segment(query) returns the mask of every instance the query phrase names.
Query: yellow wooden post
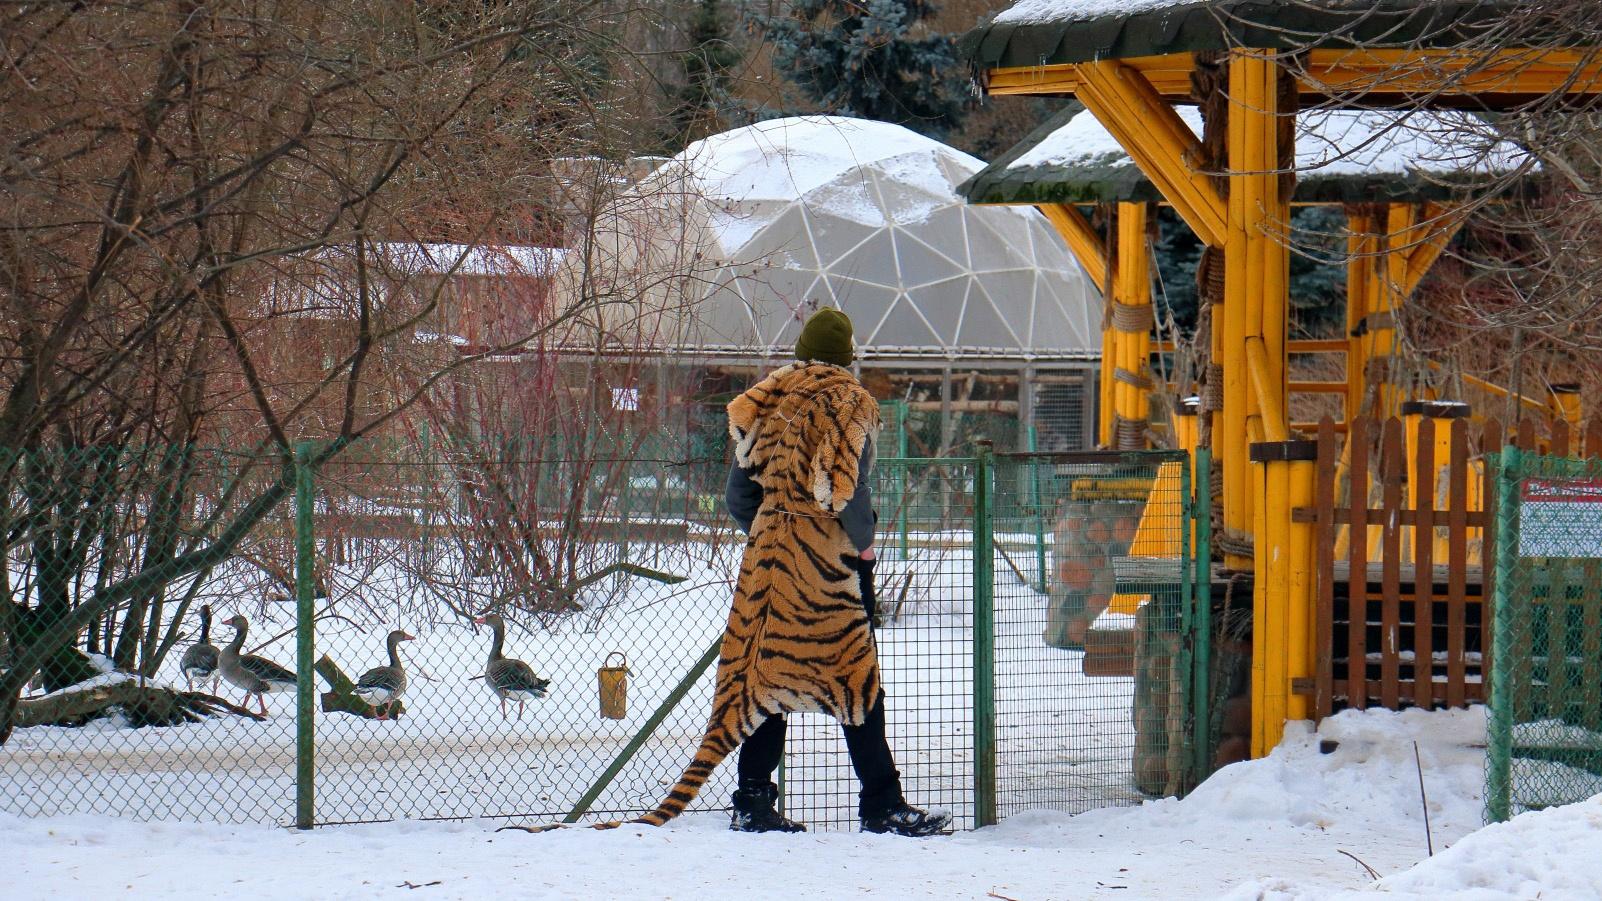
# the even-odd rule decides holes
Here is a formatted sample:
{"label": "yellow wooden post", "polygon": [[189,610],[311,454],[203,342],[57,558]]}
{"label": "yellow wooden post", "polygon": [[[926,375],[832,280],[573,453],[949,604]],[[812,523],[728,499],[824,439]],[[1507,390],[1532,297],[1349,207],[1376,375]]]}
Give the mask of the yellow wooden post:
{"label": "yellow wooden post", "polygon": [[[1223,537],[1232,545],[1254,532],[1246,443],[1245,421],[1251,409],[1243,349],[1248,331],[1246,297],[1251,288],[1247,266],[1248,225],[1246,176],[1235,174],[1247,170],[1247,141],[1249,106],[1253,101],[1245,71],[1246,59],[1232,60],[1229,76],[1230,99],[1226,135],[1231,175],[1226,214],[1225,245],[1225,299],[1221,311],[1223,340],[1215,361],[1223,368],[1223,408],[1217,413],[1213,437],[1216,456],[1223,468]],[[1250,569],[1250,558],[1226,549],[1225,566],[1235,569]]]}
{"label": "yellow wooden post", "polygon": [[[1254,430],[1280,446],[1288,437],[1285,366],[1288,305],[1288,250],[1282,237],[1289,223],[1289,204],[1280,189],[1281,150],[1279,120],[1279,72],[1271,53],[1239,51],[1230,58],[1228,139],[1230,182],[1226,233],[1225,384],[1223,444],[1226,537],[1252,539],[1253,557],[1238,560],[1254,569],[1253,755],[1263,755],[1279,741],[1290,706],[1291,648],[1306,637],[1292,634],[1289,613],[1296,578],[1291,569],[1290,476],[1285,466],[1254,467],[1247,444]],[[1249,429],[1234,431],[1236,422],[1246,422]],[[1231,484],[1250,490],[1231,492]]]}
{"label": "yellow wooden post", "polygon": [[[1098,445],[1102,448],[1114,447],[1115,383],[1114,374],[1117,363],[1117,335],[1108,316],[1102,327],[1102,356],[1099,374]],[[1111,303],[1103,305],[1110,309]]]}
{"label": "yellow wooden post", "polygon": [[1373,216],[1362,207],[1347,207],[1347,343],[1346,367],[1347,391],[1345,405],[1345,418],[1348,422],[1361,414],[1366,387],[1367,341],[1364,335],[1366,318],[1374,303],[1369,291],[1374,282],[1372,274],[1377,254],[1377,225]]}
{"label": "yellow wooden post", "polygon": [[1295,522],[1295,509],[1311,510],[1314,498],[1316,442],[1302,440],[1271,440],[1251,445],[1254,485],[1260,498],[1256,514],[1259,548],[1269,546],[1274,552],[1259,555],[1254,587],[1252,756],[1264,756],[1281,740],[1286,720],[1308,718],[1311,712],[1310,698],[1293,690],[1298,680],[1311,680],[1315,656],[1313,608],[1315,591],[1314,536],[1311,523]]}
{"label": "yellow wooden post", "polygon": [[1412,283],[1408,265],[1410,251],[1417,239],[1418,211],[1412,204],[1393,203],[1388,206],[1383,264],[1379,269],[1383,273],[1377,305],[1366,320],[1371,338],[1370,349],[1371,359],[1382,360],[1385,376],[1380,386],[1377,418],[1382,420],[1398,413],[1402,393],[1395,383],[1398,373],[1396,364],[1397,360],[1396,320]]}
{"label": "yellow wooden post", "polygon": [[1146,239],[1147,209],[1144,203],[1119,203],[1117,210],[1117,239],[1115,285],[1112,307],[1118,342],[1115,396],[1117,400],[1115,431],[1140,428],[1140,438],[1119,434],[1119,449],[1142,449],[1148,445],[1144,437],[1144,425],[1149,419],[1148,361],[1150,350],[1151,305],[1149,257]]}
{"label": "yellow wooden post", "polygon": [[1114,394],[1117,345],[1110,316],[1113,287],[1106,247],[1089,220],[1073,204],[1047,203],[1036,206],[1062,238],[1098,290],[1107,301],[1103,309],[1109,312],[1102,323],[1102,350],[1098,397],[1097,428],[1096,434],[1099,447],[1111,447],[1114,443],[1113,426],[1115,409]]}
{"label": "yellow wooden post", "polygon": [[1288,538],[1288,553],[1285,563],[1288,594],[1286,599],[1289,648],[1286,715],[1288,719],[1308,719],[1312,709],[1309,696],[1290,690],[1295,681],[1313,678],[1316,655],[1314,611],[1316,588],[1314,528],[1310,522],[1296,523],[1293,514],[1296,509],[1311,510],[1314,504],[1316,467],[1316,442],[1289,442],[1288,459],[1282,466],[1287,470],[1287,506],[1283,522]]}
{"label": "yellow wooden post", "polygon": [[1581,426],[1582,412],[1582,401],[1578,385],[1564,383],[1551,386],[1553,407],[1558,417],[1567,422],[1570,428],[1570,447],[1553,447],[1552,452],[1557,455],[1567,456],[1582,445],[1583,433]]}
{"label": "yellow wooden post", "polygon": [[[1179,403],[1173,413],[1173,429],[1177,448],[1193,455],[1199,443],[1199,401],[1187,398]],[[1194,485],[1194,469],[1192,475]]]}
{"label": "yellow wooden post", "polygon": [[[1418,460],[1420,453],[1419,440],[1420,426],[1425,410],[1425,402],[1418,400],[1410,400],[1400,404],[1399,409],[1403,425],[1404,460],[1410,461]],[[1409,508],[1417,509],[1418,495],[1417,479],[1407,478],[1406,502]],[[1412,473],[1412,468],[1410,463],[1405,472]],[[1407,533],[1403,531],[1404,539]]]}

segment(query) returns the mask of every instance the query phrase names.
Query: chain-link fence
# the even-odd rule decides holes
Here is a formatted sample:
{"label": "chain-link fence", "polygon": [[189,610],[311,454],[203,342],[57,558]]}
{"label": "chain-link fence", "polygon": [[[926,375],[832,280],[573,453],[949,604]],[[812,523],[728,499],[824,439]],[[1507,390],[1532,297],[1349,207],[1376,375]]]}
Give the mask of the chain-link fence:
{"label": "chain-link fence", "polygon": [[[146,819],[327,823],[412,818],[502,817],[511,822],[613,819],[653,808],[697,747],[710,705],[715,640],[721,635],[743,544],[723,514],[719,461],[545,460],[517,442],[448,445],[359,445],[321,462],[322,447],[302,447],[300,464],[273,455],[190,451],[178,464],[162,454],[7,461],[34,468],[38,490],[11,498],[7,577],[13,603],[0,627],[8,660],[21,659],[55,610],[85,610],[152,566],[185,571],[106,605],[25,695],[16,731],[0,750],[0,809],[34,816],[85,811]],[[1177,455],[988,455],[965,459],[882,459],[875,472],[881,543],[879,639],[892,748],[912,801],[951,809],[965,828],[1033,807],[1080,810],[1188,788],[1193,640],[1188,469]],[[787,811],[815,828],[854,828],[856,783],[836,725],[820,716],[795,717],[783,773]],[[720,767],[693,809],[726,807],[734,767]],[[220,654],[213,672],[184,671],[189,649],[204,642]],[[229,552],[191,564],[233,524],[246,536]],[[390,699],[398,665],[406,689]]]}
{"label": "chain-link fence", "polygon": [[1204,670],[1207,647],[1197,639],[1190,472],[1182,453],[1006,455],[997,458],[995,516],[998,684],[1004,686],[998,728],[1007,774],[1001,794],[1003,814],[1041,806],[1077,811],[1153,795],[1182,793],[1196,780],[1192,688]]}
{"label": "chain-link fence", "polygon": [[1497,456],[1497,488],[1490,714],[1486,803],[1488,818],[1497,822],[1523,811],[1576,802],[1602,792],[1602,459],[1579,460],[1533,455],[1510,447]]}

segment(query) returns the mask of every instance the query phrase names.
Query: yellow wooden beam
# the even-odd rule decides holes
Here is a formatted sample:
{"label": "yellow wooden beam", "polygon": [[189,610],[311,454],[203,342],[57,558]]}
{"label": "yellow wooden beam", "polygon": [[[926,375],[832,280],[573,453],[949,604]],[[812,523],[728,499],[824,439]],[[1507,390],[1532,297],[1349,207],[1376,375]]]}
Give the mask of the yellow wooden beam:
{"label": "yellow wooden beam", "polygon": [[1288,353],[1297,354],[1330,353],[1347,353],[1348,345],[1345,339],[1293,339],[1287,342]]}
{"label": "yellow wooden beam", "polygon": [[[1284,723],[1284,694],[1278,687],[1284,678],[1284,628],[1277,615],[1277,607],[1267,601],[1273,596],[1271,585],[1277,574],[1278,561],[1272,556],[1264,556],[1259,549],[1256,556],[1263,559],[1254,571],[1253,586],[1251,713],[1251,757],[1265,757],[1277,743]],[[1274,489],[1270,482],[1276,470],[1263,464],[1248,468],[1251,491],[1256,501],[1253,506],[1252,531],[1260,543],[1273,532],[1274,524],[1268,514]],[[1249,424],[1260,422],[1255,416]]]}
{"label": "yellow wooden beam", "polygon": [[1087,218],[1074,205],[1058,203],[1037,204],[1040,211],[1054,227],[1086,272],[1099,292],[1106,294],[1108,290],[1107,277],[1108,267],[1106,249],[1103,241]]}
{"label": "yellow wooden beam", "polygon": [[1602,62],[1590,51],[1540,48],[1510,49],[1488,53],[1484,51],[1356,48],[1311,50],[1299,77],[1302,93],[1343,93],[1422,94],[1435,96],[1602,94]]}
{"label": "yellow wooden beam", "polygon": [[1327,381],[1289,381],[1288,386],[1288,393],[1317,394],[1332,394],[1345,395],[1348,386],[1345,382]]}
{"label": "yellow wooden beam", "polygon": [[[1245,413],[1245,435],[1282,443],[1289,438],[1286,379],[1289,257],[1284,236],[1289,227],[1289,198],[1281,194],[1281,159],[1295,148],[1281,146],[1280,69],[1272,51],[1236,51],[1228,60],[1228,141],[1230,184],[1228,205],[1225,280],[1229,332],[1224,350],[1226,415],[1234,404],[1240,411],[1226,417],[1233,423]],[[1231,442],[1224,459],[1226,533],[1245,532],[1252,540],[1254,629],[1252,754],[1264,756],[1278,743],[1293,705],[1293,667],[1306,661],[1294,648],[1305,639],[1309,618],[1290,615],[1307,600],[1293,568],[1290,469],[1285,463],[1251,464],[1247,446]],[[1230,491],[1231,479],[1250,490],[1246,499]],[[1230,510],[1232,500],[1246,509]]]}
{"label": "yellow wooden beam", "polygon": [[[1520,394],[1516,394],[1508,389],[1482,378],[1465,373],[1458,373],[1457,377],[1465,384],[1499,397],[1510,398],[1516,403],[1534,412],[1545,413],[1553,412],[1551,406],[1539,400]],[[1433,371],[1440,371],[1443,367],[1439,362],[1425,359],[1424,364]]]}
{"label": "yellow wooden beam", "polygon": [[1451,210],[1439,204],[1426,204],[1422,217],[1416,221],[1413,230],[1407,237],[1409,244],[1405,250],[1405,265],[1401,275],[1402,283],[1397,286],[1399,295],[1404,299],[1412,295],[1425,276],[1437,261],[1447,246],[1464,224],[1465,218],[1460,212]]}
{"label": "yellow wooden beam", "polygon": [[1409,283],[1409,251],[1421,243],[1419,207],[1413,204],[1394,203],[1387,206],[1383,256],[1375,269],[1383,274],[1376,297],[1370,299],[1374,306],[1368,321],[1369,359],[1386,361],[1387,377],[1379,387],[1379,409],[1375,412],[1381,420],[1397,414],[1402,400],[1401,390],[1391,382],[1398,345],[1396,334],[1397,321],[1407,296],[1406,287]]}
{"label": "yellow wooden beam", "polygon": [[[1043,66],[1015,67],[999,67],[988,71],[986,78],[986,92],[993,95],[1040,94],[1076,94],[1083,82],[1076,64],[1059,64]],[[1194,61],[1190,53],[1134,57],[1117,60],[1121,64],[1139,72],[1161,96],[1175,98],[1189,98]]]}
{"label": "yellow wooden beam", "polygon": [[[1297,70],[1299,93],[1305,96],[1362,93],[1366,107],[1393,101],[1405,96],[1530,98],[1555,94],[1602,95],[1602,61],[1589,51],[1533,48],[1485,52],[1409,49],[1316,49],[1304,54]],[[1077,95],[1084,81],[1075,64],[1053,64],[1044,66],[996,67],[986,73],[986,92],[993,95]],[[1140,73],[1161,97],[1190,100],[1194,56],[1181,53],[1120,59],[1116,62]]]}
{"label": "yellow wooden beam", "polygon": [[1211,246],[1224,245],[1225,204],[1209,178],[1192,164],[1201,154],[1200,141],[1166,101],[1139,72],[1114,60],[1079,64],[1080,86],[1076,95],[1114,137],[1203,242]]}

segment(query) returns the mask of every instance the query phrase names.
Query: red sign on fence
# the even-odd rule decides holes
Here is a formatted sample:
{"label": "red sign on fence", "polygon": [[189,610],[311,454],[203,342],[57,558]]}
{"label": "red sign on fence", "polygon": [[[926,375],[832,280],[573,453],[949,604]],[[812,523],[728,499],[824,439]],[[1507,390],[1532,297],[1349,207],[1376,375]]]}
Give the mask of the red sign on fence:
{"label": "red sign on fence", "polygon": [[1572,479],[1530,478],[1523,481],[1521,495],[1518,548],[1521,556],[1538,557],[1590,558],[1602,557],[1602,479]]}
{"label": "red sign on fence", "polygon": [[1567,479],[1529,478],[1523,482],[1523,499],[1527,502],[1572,503],[1602,504],[1602,479]]}

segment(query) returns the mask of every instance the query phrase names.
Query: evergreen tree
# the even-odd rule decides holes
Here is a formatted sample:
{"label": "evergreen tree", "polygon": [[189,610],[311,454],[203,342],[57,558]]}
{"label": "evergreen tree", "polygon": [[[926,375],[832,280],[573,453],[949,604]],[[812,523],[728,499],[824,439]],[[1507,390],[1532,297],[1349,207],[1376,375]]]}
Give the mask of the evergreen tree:
{"label": "evergreen tree", "polygon": [[823,112],[893,122],[938,139],[959,126],[967,101],[967,68],[960,63],[952,36],[928,32],[924,24],[937,10],[930,0],[793,0],[787,16],[755,17],[773,47],[773,65]]}
{"label": "evergreen tree", "polygon": [[731,124],[725,120],[738,105],[731,95],[732,70],[742,62],[743,55],[728,35],[721,0],[698,0],[689,31],[690,48],[683,56],[680,63],[684,79],[674,98],[665,142],[671,153],[694,141],[723,130]]}

